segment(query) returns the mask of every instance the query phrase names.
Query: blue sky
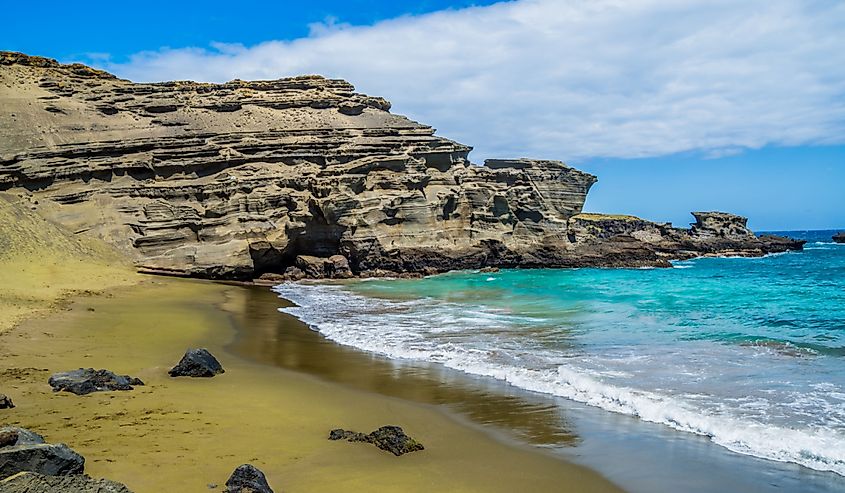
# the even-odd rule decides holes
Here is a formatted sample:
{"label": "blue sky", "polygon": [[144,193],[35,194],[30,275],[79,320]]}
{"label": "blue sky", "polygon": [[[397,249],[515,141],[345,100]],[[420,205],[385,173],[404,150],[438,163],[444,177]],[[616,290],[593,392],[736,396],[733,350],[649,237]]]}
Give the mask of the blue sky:
{"label": "blue sky", "polygon": [[495,1],[430,0],[392,1],[340,0],[300,1],[210,0],[198,2],[146,0],[141,4],[96,0],[73,2],[54,1],[8,2],[3,6],[4,16],[14,22],[5,22],[0,37],[3,49],[43,55],[59,59],[86,59],[93,55],[109,55],[118,62],[137,52],[172,47],[206,46],[212,42],[254,44],[269,40],[291,40],[309,35],[309,24],[331,21],[361,25],[405,15],[417,15],[445,9],[456,9],[476,5],[490,5]]}
{"label": "blue sky", "polygon": [[586,206],[591,211],[637,214],[648,219],[687,224],[690,210],[725,210],[749,216],[751,227],[761,230],[845,228],[845,50],[841,49],[845,27],[845,4],[836,1],[772,2],[765,0],[632,0],[620,3],[609,0],[425,1],[220,2],[213,0],[196,3],[149,0],[142,6],[109,2],[17,2],[3,6],[6,22],[0,36],[0,48],[93,64],[133,80],[274,78],[303,73],[319,73],[352,81],[361,91],[386,97],[394,103],[394,111],[435,126],[441,135],[475,146],[474,159],[520,156],[563,160],[600,176]]}

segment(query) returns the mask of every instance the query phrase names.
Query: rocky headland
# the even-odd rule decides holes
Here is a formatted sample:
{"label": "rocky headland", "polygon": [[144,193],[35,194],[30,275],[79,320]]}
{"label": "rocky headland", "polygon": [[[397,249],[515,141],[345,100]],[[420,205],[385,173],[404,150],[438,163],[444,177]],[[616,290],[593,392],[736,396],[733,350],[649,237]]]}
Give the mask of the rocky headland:
{"label": "rocky headland", "polygon": [[264,81],[134,83],[80,64],[64,65],[50,59],[0,51],[0,190],[22,197],[37,214],[79,236],[104,240],[132,260],[140,271],[174,275],[236,280],[438,273],[452,269],[498,267],[667,266],[670,260],[706,255],[759,255],[803,248],[801,241],[754,235],[740,216],[716,212],[696,212],[693,227],[684,229],[627,216],[582,213],[585,198],[597,178],[555,160],[488,160],[481,166],[469,162],[470,147],[438,136],[433,128],[391,113],[388,100],[359,94],[346,81],[307,76]]}

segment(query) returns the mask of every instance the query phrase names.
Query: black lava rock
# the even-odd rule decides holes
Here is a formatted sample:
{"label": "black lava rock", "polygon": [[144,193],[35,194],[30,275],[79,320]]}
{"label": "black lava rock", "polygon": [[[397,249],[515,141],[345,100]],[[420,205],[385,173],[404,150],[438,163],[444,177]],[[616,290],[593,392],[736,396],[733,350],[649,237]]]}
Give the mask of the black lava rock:
{"label": "black lava rock", "polygon": [[3,394],[0,394],[0,409],[11,409],[15,407],[15,406],[10,398]]}
{"label": "black lava rock", "polygon": [[845,243],[845,232],[839,232],[832,237],[832,240],[837,243]]}
{"label": "black lava rock", "polygon": [[104,479],[94,479],[86,475],[58,476],[50,476],[34,473],[25,473],[0,482],[0,490],[4,493],[133,493],[124,484]]}
{"label": "black lava rock", "polygon": [[92,368],[84,369],[80,369],[67,372],[57,373],[51,376],[48,382],[52,386],[54,391],[65,391],[80,395],[84,395],[99,391],[132,390],[134,386],[141,386],[145,384],[139,379],[124,375],[119,375],[107,370],[96,370]]}
{"label": "black lava rock", "polygon": [[368,437],[365,433],[356,432],[340,429],[335,429],[330,431],[329,440],[346,440],[352,442],[368,442]]}
{"label": "black lava rock", "polygon": [[263,472],[249,464],[244,464],[235,469],[231,476],[226,483],[226,489],[227,493],[274,493],[269,485]]}
{"label": "black lava rock", "polygon": [[0,446],[0,478],[5,478],[21,472],[33,472],[49,476],[56,476],[75,475],[83,473],[85,460],[82,456],[63,444],[47,444],[41,436],[26,429],[11,427],[2,427],[0,431],[4,445]]}
{"label": "black lava rock", "polygon": [[225,372],[218,360],[206,349],[189,349],[185,354],[177,365],[168,372],[171,377],[185,376],[194,377],[211,377]]}
{"label": "black lava rock", "polygon": [[392,453],[397,456],[412,452],[424,450],[423,445],[405,434],[402,428],[397,426],[388,425],[380,428],[366,435],[362,433],[339,429],[332,430],[329,436],[329,440],[346,440],[350,442],[363,442],[370,443],[381,449]]}
{"label": "black lava rock", "polygon": [[12,446],[16,444],[18,440],[19,436],[17,431],[13,430],[9,430],[0,432],[0,448]]}

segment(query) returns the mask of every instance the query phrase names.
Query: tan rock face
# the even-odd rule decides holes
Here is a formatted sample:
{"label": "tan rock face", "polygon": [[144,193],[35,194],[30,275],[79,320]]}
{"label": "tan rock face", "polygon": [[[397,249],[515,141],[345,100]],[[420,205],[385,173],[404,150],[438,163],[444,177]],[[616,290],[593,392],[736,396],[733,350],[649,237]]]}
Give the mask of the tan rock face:
{"label": "tan rock face", "polygon": [[699,237],[722,238],[745,238],[753,236],[753,232],[747,228],[747,218],[733,214],[718,212],[693,212],[696,222],[691,225],[691,235]]}
{"label": "tan rock face", "polygon": [[102,72],[61,65],[46,59],[9,54],[0,56],[0,132],[0,189],[26,189],[46,202],[42,212],[75,229],[114,242],[148,269],[212,277],[252,276],[256,271],[284,271],[300,255],[327,257],[341,253],[349,258],[355,271],[380,268],[380,255],[406,250],[431,250],[454,259],[487,240],[497,240],[516,250],[566,241],[566,219],[580,211],[594,177],[555,161],[493,161],[486,167],[471,165],[467,159],[470,147],[436,136],[432,128],[390,113],[388,101],[359,94],[347,82],[312,76],[258,82],[133,84]]}
{"label": "tan rock face", "polygon": [[[62,65],[47,59],[0,51],[0,189],[33,195],[40,213],[78,233],[105,239],[131,256],[142,269],[181,275],[221,278],[249,278],[306,266],[296,258],[344,256],[348,269],[336,257],[323,271],[362,274],[370,271],[429,272],[488,265],[555,266],[602,263],[607,248],[623,250],[610,264],[658,262],[648,239],[666,232],[643,220],[641,239],[631,235],[630,225],[614,231],[590,229],[578,222],[572,232],[570,220],[581,212],[587,193],[597,178],[556,161],[491,160],[481,167],[467,161],[471,147],[437,136],[430,127],[390,113],[386,99],[357,94],[348,82],[313,76],[250,82],[236,80],[222,85],[187,82],[136,84],[81,65]],[[717,227],[711,217],[695,229],[699,234]],[[627,238],[596,249],[594,243],[621,235]]]}

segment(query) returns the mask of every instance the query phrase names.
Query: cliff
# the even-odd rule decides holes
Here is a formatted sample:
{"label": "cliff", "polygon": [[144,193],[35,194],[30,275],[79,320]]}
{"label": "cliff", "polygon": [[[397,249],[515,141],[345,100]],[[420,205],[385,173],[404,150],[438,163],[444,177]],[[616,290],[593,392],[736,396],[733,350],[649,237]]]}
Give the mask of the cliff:
{"label": "cliff", "polygon": [[[390,113],[388,100],[359,94],[348,82],[311,76],[252,82],[236,80],[221,85],[182,81],[139,85],[79,64],[63,65],[49,59],[0,51],[0,189],[27,198],[40,215],[78,234],[111,242],[145,271],[202,277],[248,279],[267,273],[364,274],[391,272],[429,272],[489,266],[665,265],[668,259],[726,252],[750,255],[800,248],[800,242],[755,237],[738,216],[699,212],[693,229],[683,230],[628,217],[582,215],[583,203],[596,178],[557,161],[488,160],[483,167],[469,163],[469,147],[438,136],[430,127]],[[339,255],[345,257],[314,269],[315,259]]]}

